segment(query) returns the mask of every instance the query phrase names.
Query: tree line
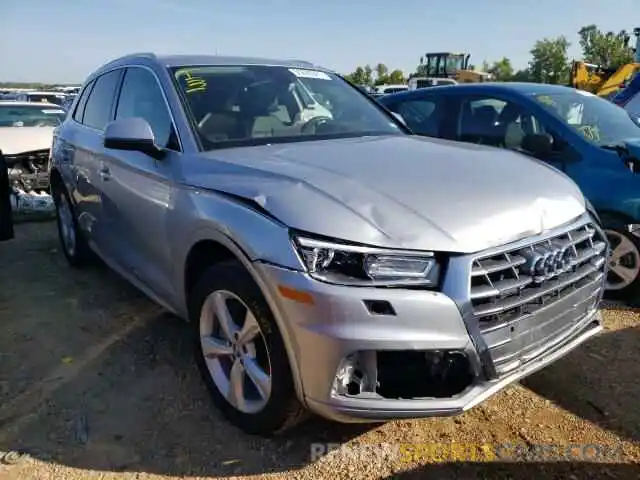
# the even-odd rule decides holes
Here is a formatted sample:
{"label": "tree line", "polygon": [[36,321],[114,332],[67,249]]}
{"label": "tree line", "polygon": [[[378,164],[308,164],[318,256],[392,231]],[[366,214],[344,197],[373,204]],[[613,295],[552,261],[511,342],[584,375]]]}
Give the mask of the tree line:
{"label": "tree line", "polygon": [[[553,38],[545,38],[535,42],[530,52],[531,57],[526,68],[518,70],[514,69],[511,60],[505,57],[492,62],[484,61],[480,67],[470,66],[470,69],[491,73],[497,81],[518,81],[542,83],[569,84],[572,60],[568,57],[568,50],[571,44],[566,37],[561,35]],[[600,65],[607,68],[616,68],[627,63],[633,62],[635,44],[629,41],[631,36],[625,29],[618,32],[604,32],[594,24],[582,27],[578,33],[583,62]],[[390,70],[383,62],[372,67],[371,65],[359,66],[345,77],[355,84],[372,86],[386,84],[399,84],[404,83],[413,76],[427,76],[424,71],[424,65],[418,65],[415,70],[408,75],[398,69]]]}

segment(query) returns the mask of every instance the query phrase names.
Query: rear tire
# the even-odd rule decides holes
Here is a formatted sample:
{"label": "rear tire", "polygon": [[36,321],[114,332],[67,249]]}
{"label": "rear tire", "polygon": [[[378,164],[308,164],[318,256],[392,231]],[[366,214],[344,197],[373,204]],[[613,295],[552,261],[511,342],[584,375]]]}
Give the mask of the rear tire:
{"label": "rear tire", "polygon": [[225,261],[210,267],[199,280],[189,298],[189,316],[192,327],[196,363],[215,404],[229,422],[247,433],[268,436],[280,433],[293,427],[304,418],[305,408],[299,403],[295,390],[287,353],[280,333],[272,313],[259,288],[245,268],[238,261]]}
{"label": "rear tire", "polygon": [[51,189],[56,209],[56,218],[58,233],[62,250],[69,264],[75,268],[80,268],[93,263],[95,257],[79,228],[77,218],[74,207],[66,188],[62,185],[57,185]]}

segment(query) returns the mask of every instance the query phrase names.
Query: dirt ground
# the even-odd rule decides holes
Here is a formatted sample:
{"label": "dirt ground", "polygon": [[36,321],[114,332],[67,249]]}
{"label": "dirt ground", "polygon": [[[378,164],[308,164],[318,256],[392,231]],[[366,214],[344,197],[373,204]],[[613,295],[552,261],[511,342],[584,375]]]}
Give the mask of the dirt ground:
{"label": "dirt ground", "polygon": [[[603,310],[607,331],[567,357],[460,417],[393,422],[380,425],[339,425],[315,419],[281,438],[267,440],[246,436],[226,423],[212,406],[192,362],[185,324],[164,312],[104,267],[72,272],[59,251],[54,223],[19,224],[15,240],[0,244],[0,461],[0,479],[62,479],[67,480],[122,479],[217,478],[272,476],[285,478],[640,478],[640,312],[607,306]],[[401,450],[435,442],[443,444],[502,444],[508,442],[535,449],[537,444],[592,444],[592,450],[578,448],[573,460],[539,450],[525,458],[514,453],[486,463],[484,456],[457,460],[428,454],[409,459]],[[347,447],[317,459],[310,457],[313,443],[343,444]]]}

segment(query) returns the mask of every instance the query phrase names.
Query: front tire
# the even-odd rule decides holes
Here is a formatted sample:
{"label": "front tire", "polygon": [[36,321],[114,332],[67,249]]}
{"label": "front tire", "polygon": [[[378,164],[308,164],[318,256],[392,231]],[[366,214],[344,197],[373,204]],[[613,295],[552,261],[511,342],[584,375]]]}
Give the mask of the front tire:
{"label": "front tire", "polygon": [[189,299],[189,314],[193,331],[196,362],[215,405],[231,423],[247,433],[267,436],[285,431],[298,423],[303,417],[304,409],[297,400],[288,359],[282,338],[271,311],[259,288],[250,275],[238,261],[218,263],[209,268],[200,279]]}
{"label": "front tire", "polygon": [[621,229],[606,229],[605,232],[610,243],[611,249],[609,260],[609,271],[607,276],[606,291],[608,297],[611,298],[636,303],[640,301],[640,240],[631,233]]}

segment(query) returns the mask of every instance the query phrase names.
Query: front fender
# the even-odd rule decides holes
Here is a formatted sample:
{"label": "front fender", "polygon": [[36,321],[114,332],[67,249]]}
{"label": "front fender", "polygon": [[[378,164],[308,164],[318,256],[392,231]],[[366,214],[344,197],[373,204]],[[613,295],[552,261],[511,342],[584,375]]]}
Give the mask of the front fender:
{"label": "front fender", "polygon": [[604,212],[615,213],[627,217],[634,222],[640,221],[640,174],[631,172],[625,168],[585,168],[572,172],[572,177],[579,186],[586,197],[601,216]]}

